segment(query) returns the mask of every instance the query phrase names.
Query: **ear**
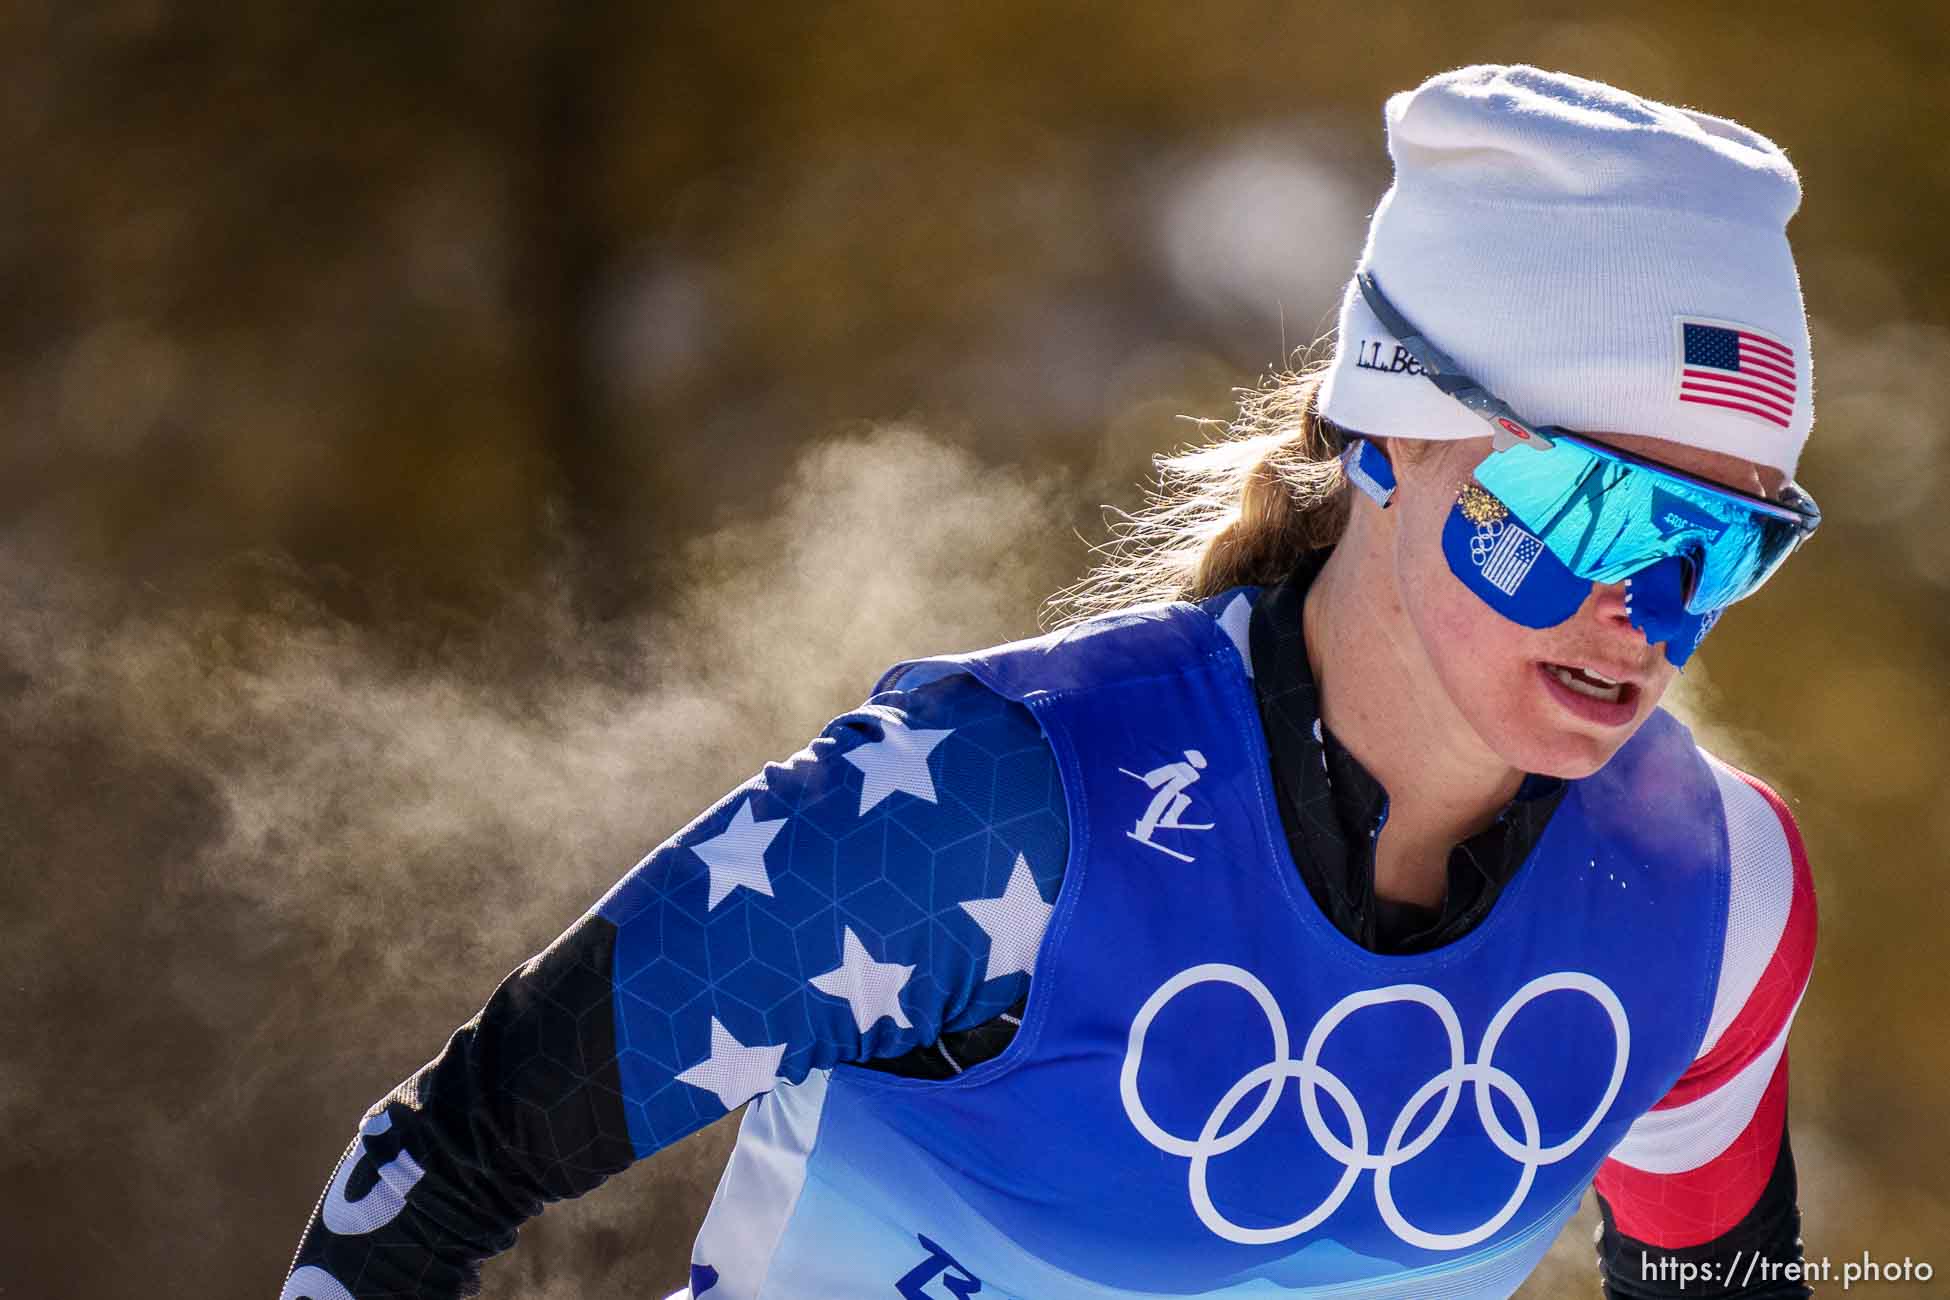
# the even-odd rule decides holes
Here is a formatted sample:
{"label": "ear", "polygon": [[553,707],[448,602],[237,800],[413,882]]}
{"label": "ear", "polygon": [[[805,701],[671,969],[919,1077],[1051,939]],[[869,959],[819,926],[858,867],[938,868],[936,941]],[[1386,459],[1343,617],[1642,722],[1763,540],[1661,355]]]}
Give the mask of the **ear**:
{"label": "ear", "polygon": [[1365,438],[1351,439],[1342,454],[1343,468],[1348,480],[1385,510],[1391,502],[1397,485],[1392,465],[1387,455],[1375,441]]}

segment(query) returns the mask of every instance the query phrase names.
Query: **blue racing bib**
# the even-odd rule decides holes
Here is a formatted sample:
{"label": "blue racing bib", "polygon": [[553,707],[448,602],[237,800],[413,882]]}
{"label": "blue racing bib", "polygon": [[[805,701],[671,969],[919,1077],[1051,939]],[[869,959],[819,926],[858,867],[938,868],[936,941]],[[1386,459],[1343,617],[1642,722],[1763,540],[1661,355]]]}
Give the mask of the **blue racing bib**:
{"label": "blue racing bib", "polygon": [[1716,786],[1684,727],[1658,712],[1599,774],[1573,783],[1539,842],[1479,926],[1451,945],[1415,955],[1376,955],[1339,933],[1309,896],[1279,828],[1269,763],[1246,664],[1216,616],[1243,588],[1203,603],[1150,606],[991,650],[896,664],[879,690],[964,671],[1033,710],[1057,756],[1073,826],[1069,860],[1036,963],[1023,1024],[1004,1053],[939,1082],[840,1065],[753,1102],[698,1245],[697,1300],[993,1297],[1038,1300],[1135,1296],[1504,1296],[1531,1272],[1628,1126],[1667,1092],[1700,1047],[1712,1003],[1727,901],[1726,831]]}

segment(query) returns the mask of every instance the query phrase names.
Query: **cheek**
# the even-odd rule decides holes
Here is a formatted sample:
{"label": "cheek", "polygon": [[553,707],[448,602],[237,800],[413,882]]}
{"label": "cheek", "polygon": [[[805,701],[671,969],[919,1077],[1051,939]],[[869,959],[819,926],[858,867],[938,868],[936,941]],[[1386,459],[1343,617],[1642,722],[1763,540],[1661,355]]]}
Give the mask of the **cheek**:
{"label": "cheek", "polygon": [[1444,569],[1425,576],[1418,602],[1422,611],[1417,621],[1430,641],[1432,650],[1460,647],[1479,650],[1487,648],[1497,640],[1497,624],[1502,622]]}
{"label": "cheek", "polygon": [[1512,689],[1511,668],[1523,661],[1526,642],[1534,633],[1498,615],[1462,584],[1449,569],[1440,546],[1427,539],[1439,535],[1440,520],[1425,520],[1418,531],[1423,537],[1418,545],[1412,538],[1397,560],[1406,612],[1419,635],[1432,666],[1466,715],[1475,712],[1472,702],[1494,707],[1484,696],[1506,694]]}
{"label": "cheek", "polygon": [[1661,704],[1666,693],[1678,675],[1678,671],[1662,654],[1657,656],[1651,671],[1651,677],[1642,691],[1641,715],[1648,715]]}
{"label": "cheek", "polygon": [[1513,694],[1516,685],[1513,670],[1525,660],[1525,644],[1532,632],[1499,616],[1453,577],[1444,567],[1426,577],[1411,615],[1423,639],[1427,655],[1460,710],[1474,722],[1482,712],[1494,713],[1502,707],[1501,698]]}

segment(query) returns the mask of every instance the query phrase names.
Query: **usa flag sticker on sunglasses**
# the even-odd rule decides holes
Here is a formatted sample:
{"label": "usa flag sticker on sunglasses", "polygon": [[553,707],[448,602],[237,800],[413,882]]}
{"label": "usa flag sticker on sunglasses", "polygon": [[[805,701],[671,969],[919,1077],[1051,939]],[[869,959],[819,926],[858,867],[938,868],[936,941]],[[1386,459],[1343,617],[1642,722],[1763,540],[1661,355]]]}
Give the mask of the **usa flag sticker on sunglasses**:
{"label": "usa flag sticker on sunglasses", "polygon": [[1778,338],[1755,327],[1724,320],[1675,316],[1678,400],[1731,410],[1783,428],[1790,428],[1797,392],[1796,361],[1793,349]]}

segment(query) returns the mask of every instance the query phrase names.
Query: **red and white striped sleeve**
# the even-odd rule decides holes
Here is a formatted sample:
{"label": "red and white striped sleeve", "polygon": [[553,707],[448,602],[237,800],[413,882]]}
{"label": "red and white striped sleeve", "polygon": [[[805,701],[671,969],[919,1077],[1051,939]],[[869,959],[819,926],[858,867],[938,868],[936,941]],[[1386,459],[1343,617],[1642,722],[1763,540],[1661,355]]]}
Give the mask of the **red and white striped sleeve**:
{"label": "red and white striped sleeve", "polygon": [[1715,999],[1699,1054],[1664,1098],[1635,1122],[1594,1179],[1620,1234],[1668,1250],[1698,1246],[1725,1235],[1753,1209],[1774,1170],[1785,1130],[1788,1071],[1786,1049],[1790,1028],[1811,974],[1818,919],[1811,876],[1798,828],[1783,801],[1761,781],[1707,756],[1723,800],[1729,840],[1730,892],[1725,941]]}

